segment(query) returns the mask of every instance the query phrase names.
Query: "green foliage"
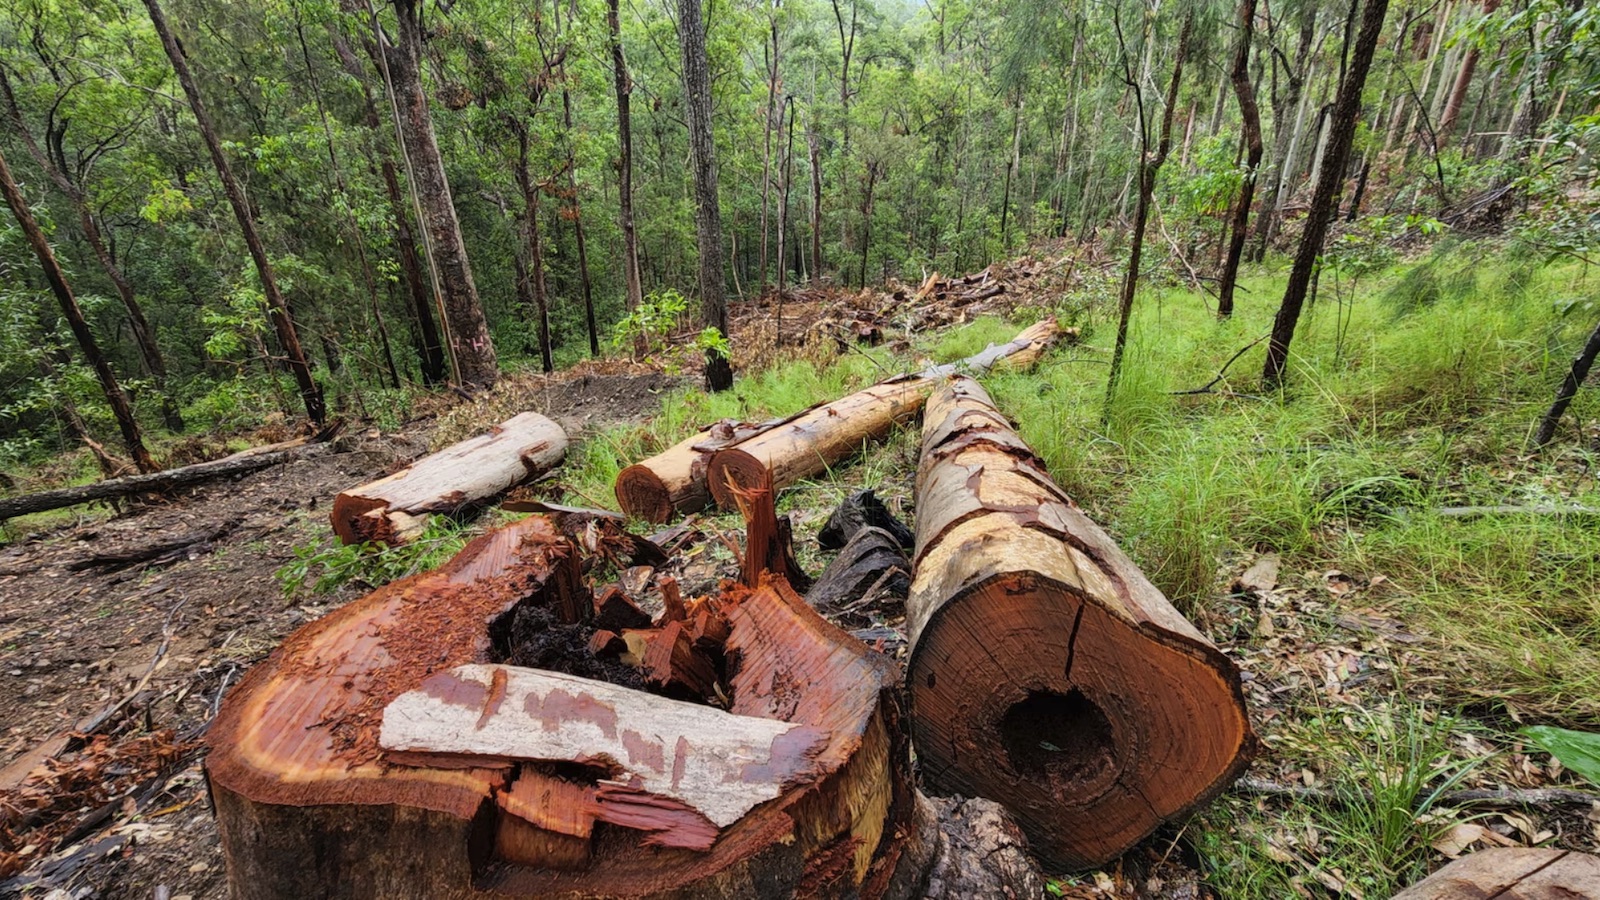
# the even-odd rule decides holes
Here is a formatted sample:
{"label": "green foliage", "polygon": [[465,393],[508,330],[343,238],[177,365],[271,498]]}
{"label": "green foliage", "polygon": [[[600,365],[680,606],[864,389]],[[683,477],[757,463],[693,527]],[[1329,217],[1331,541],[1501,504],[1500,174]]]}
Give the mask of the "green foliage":
{"label": "green foliage", "polygon": [[1586,779],[1596,786],[1600,786],[1600,734],[1570,730],[1551,726],[1533,726],[1522,729],[1519,733],[1555,757],[1562,765]]}
{"label": "green foliage", "polygon": [[437,515],[430,518],[422,535],[413,542],[393,547],[371,543],[348,545],[336,542],[325,548],[317,541],[294,548],[295,559],[273,573],[287,599],[293,599],[303,594],[326,595],[348,586],[372,589],[407,576],[436,568],[460,551],[469,539],[468,529],[448,516]]}
{"label": "green foliage", "polygon": [[667,288],[652,292],[643,299],[637,308],[621,319],[614,328],[612,342],[614,348],[620,350],[634,347],[642,343],[649,353],[657,353],[665,349],[665,343],[688,307],[689,299],[675,289]]}

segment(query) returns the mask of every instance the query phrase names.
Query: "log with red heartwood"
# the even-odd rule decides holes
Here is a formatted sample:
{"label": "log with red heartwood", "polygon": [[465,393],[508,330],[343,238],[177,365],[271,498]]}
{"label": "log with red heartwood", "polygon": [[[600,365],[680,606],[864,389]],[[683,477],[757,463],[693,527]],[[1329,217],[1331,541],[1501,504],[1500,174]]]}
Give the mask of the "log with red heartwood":
{"label": "log with red heartwood", "polygon": [[340,493],[335,499],[330,516],[334,530],[344,543],[377,542],[396,546],[414,540],[422,533],[430,514],[453,513],[491,499],[515,485],[541,475],[562,461],[569,441],[560,425],[538,413],[526,412],[507,420],[484,434],[456,444],[428,456],[387,477]]}
{"label": "log with red heartwood", "polygon": [[1183,815],[1222,791],[1242,771],[1254,746],[1236,667],[1172,607],[1119,548],[1059,488],[977,382],[957,375],[945,380],[928,400],[916,489],[916,553],[906,621],[912,648],[908,665],[913,740],[926,779],[945,790],[997,800],[1016,816],[1036,853],[1053,869],[1087,868],[1118,856],[1164,821]]}
{"label": "log with red heartwood", "polygon": [[727,627],[701,627],[702,600],[687,603],[687,619],[666,625],[698,640],[722,641],[727,710],[681,703],[605,683],[495,663],[511,611],[520,603],[555,603],[566,622],[596,612],[578,583],[575,547],[546,516],[535,515],[475,540],[442,569],[391,584],[300,629],[229,694],[210,732],[207,765],[233,896],[243,899],[297,897],[522,897],[910,897],[930,861],[929,840],[914,840],[917,822],[894,666],[818,616],[779,578],[733,588],[715,601]]}
{"label": "log with red heartwood", "polygon": [[966,371],[981,374],[1001,364],[1020,370],[1030,368],[1051,345],[1076,331],[1063,331],[1052,317],[1029,326],[1008,343],[989,346],[985,351],[955,363],[931,367],[921,372],[890,379],[830,403],[819,405],[717,452],[711,458],[705,472],[710,493],[721,509],[735,507],[734,487],[755,485],[763,470],[770,471],[773,488],[778,491],[801,480],[821,474],[832,465],[858,451],[868,442],[884,438],[893,427],[913,419],[922,409],[927,396],[941,379],[953,372]]}

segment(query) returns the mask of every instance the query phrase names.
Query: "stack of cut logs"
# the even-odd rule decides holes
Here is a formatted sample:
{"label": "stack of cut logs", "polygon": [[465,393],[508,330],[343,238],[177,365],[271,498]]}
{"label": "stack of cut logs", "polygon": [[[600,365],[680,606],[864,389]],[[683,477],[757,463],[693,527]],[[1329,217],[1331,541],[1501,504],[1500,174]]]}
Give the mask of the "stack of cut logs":
{"label": "stack of cut logs", "polygon": [[[521,502],[533,515],[479,537],[441,568],[388,585],[300,629],[231,692],[210,731],[207,768],[235,896],[808,897],[1040,896],[1045,886],[1023,845],[1054,871],[1100,865],[1217,794],[1239,774],[1254,746],[1235,667],[1176,611],[1113,542],[1066,497],[969,372],[1030,364],[1063,335],[1051,320],[960,364],[905,375],[773,423],[722,422],[620,474],[616,499],[629,516],[659,522],[715,504],[738,509],[747,524],[739,575],[706,596],[686,596],[666,573],[684,529],[637,538],[616,513]],[[525,413],[488,435],[341,496],[332,516],[346,539],[400,541],[416,536],[424,517],[480,503],[557,463],[566,439],[550,420]],[[820,538],[842,550],[806,596],[787,521],[774,512],[779,491],[844,459],[922,412],[914,534],[866,494],[840,509]],[[818,614],[898,583],[910,653],[903,665]],[[923,788],[974,800],[930,800],[917,787]]]}

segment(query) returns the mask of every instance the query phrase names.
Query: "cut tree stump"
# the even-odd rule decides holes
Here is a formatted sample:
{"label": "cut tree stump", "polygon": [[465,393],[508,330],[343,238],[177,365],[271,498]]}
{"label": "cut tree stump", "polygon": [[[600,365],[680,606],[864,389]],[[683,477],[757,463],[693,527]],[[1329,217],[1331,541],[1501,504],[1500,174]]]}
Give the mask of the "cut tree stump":
{"label": "cut tree stump", "polygon": [[1126,556],[1059,488],[976,381],[955,375],[940,385],[928,402],[916,489],[916,554],[907,614],[913,740],[927,781],[945,790],[997,800],[1016,816],[1036,853],[1053,869],[1078,869],[1103,863],[1119,855],[1167,819],[1183,815],[1219,793],[1241,773],[1254,746],[1236,667],[1177,612]]}
{"label": "cut tree stump", "polygon": [[567,436],[558,424],[538,413],[526,412],[505,421],[486,434],[463,441],[424,458],[387,477],[340,493],[335,499],[330,516],[334,531],[346,545],[370,541],[392,545],[407,543],[421,535],[430,514],[452,513],[491,499],[515,485],[542,474],[561,462],[567,447]]}
{"label": "cut tree stump", "polygon": [[1464,900],[1468,898],[1493,898],[1497,900],[1559,900],[1600,897],[1600,859],[1582,852],[1555,849],[1495,848],[1476,852],[1456,860],[1425,879],[1395,895],[1393,900]]}
{"label": "cut tree stump", "polygon": [[[908,897],[920,881],[930,841],[918,829],[894,665],[817,616],[780,578],[766,578],[754,589],[736,586],[715,601],[727,630],[701,628],[698,600],[688,602],[693,635],[721,635],[729,671],[719,674],[728,709],[694,706],[600,682],[495,663],[518,604],[549,604],[569,611],[595,608],[577,582],[577,550],[547,517],[537,514],[475,540],[441,569],[391,584],[300,629],[231,691],[209,733],[208,771],[233,895],[238,898],[349,897]],[[673,620],[662,632],[689,627]]]}
{"label": "cut tree stump", "polygon": [[951,373],[965,371],[983,374],[1003,362],[1016,369],[1028,369],[1065,333],[1053,318],[1034,323],[1007,344],[995,345],[958,363],[932,367],[919,373],[898,376],[832,402],[819,405],[713,454],[705,473],[711,495],[721,509],[735,508],[734,487],[755,485],[763,470],[770,471],[774,488],[780,490],[805,478],[822,474],[828,467],[860,450],[866,443],[883,438],[892,428],[916,417],[934,386]]}

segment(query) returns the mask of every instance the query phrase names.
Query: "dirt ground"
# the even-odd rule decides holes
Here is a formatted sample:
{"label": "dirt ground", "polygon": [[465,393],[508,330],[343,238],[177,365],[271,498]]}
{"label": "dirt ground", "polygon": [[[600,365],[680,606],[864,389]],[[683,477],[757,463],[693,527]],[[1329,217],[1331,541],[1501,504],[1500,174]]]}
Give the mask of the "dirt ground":
{"label": "dirt ground", "polygon": [[[0,895],[47,898],[221,898],[227,893],[223,864],[202,774],[199,740],[228,687],[295,628],[364,593],[353,585],[331,595],[286,597],[273,573],[295,558],[295,548],[332,546],[327,510],[337,492],[385,474],[427,451],[432,432],[455,418],[488,421],[499,404],[539,410],[558,420],[574,438],[600,426],[642,418],[656,410],[660,393],[678,381],[655,372],[577,373],[554,379],[530,379],[513,390],[411,423],[399,435],[365,431],[340,437],[334,451],[205,486],[107,517],[104,510],[87,510],[75,521],[0,548],[0,678],[10,699],[0,710],[0,794],[21,807],[0,820],[0,872],[19,873],[0,883]],[[29,751],[48,749],[92,716],[114,707],[95,745],[63,756],[53,796],[16,791],[21,778],[40,763]],[[156,565],[91,565],[95,559],[187,535],[208,537]]]}

